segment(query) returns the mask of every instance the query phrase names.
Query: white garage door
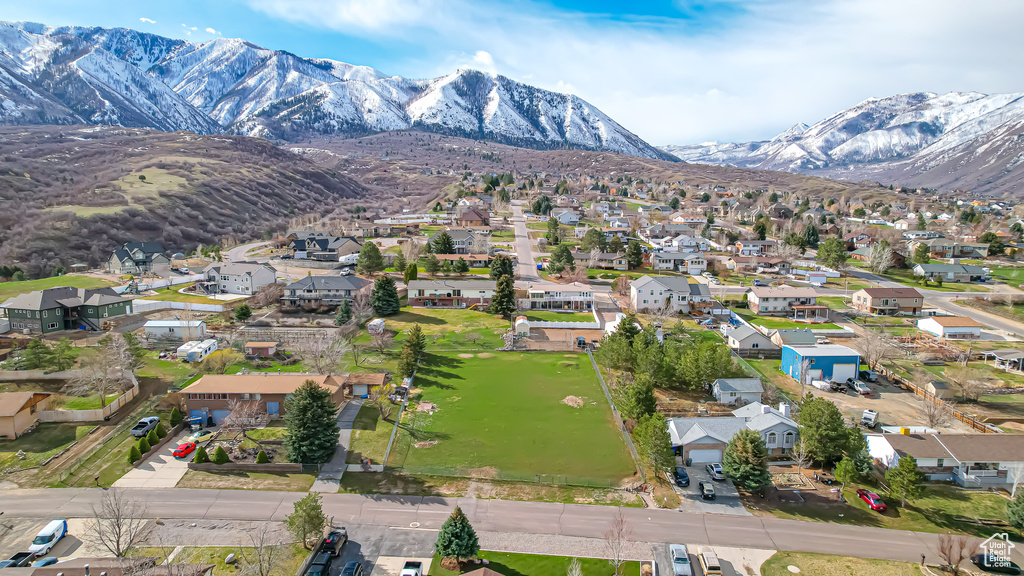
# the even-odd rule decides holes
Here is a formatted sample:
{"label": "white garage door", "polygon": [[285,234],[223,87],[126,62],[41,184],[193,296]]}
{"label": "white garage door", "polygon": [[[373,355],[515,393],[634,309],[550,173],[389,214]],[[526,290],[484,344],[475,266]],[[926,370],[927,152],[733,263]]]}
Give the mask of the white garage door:
{"label": "white garage door", "polygon": [[689,453],[689,457],[692,463],[717,463],[722,461],[722,451],[717,449],[713,450],[707,449],[701,450],[691,450]]}
{"label": "white garage door", "polygon": [[857,364],[835,364],[833,368],[833,373],[832,380],[838,382],[845,382],[847,379],[852,378],[856,379],[858,375]]}

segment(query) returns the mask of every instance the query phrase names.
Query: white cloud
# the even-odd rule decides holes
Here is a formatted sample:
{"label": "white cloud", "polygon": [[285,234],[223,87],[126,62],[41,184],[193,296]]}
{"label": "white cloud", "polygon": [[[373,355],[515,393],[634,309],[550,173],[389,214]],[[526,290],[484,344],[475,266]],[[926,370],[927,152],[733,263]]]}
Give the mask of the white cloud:
{"label": "white cloud", "polygon": [[157,21],[144,17],[139,18],[140,22],[151,24],[155,24],[156,22]]}
{"label": "white cloud", "polygon": [[422,53],[389,65],[392,72],[414,77],[448,74],[474,54],[470,65],[480,67],[500,61],[502,73],[547,89],[570,91],[591,102],[632,131],[655,144],[768,138],[798,122],[814,122],[869,97],[916,91],[1020,92],[1024,38],[1014,29],[1024,18],[1024,3],[1014,0],[973,3],[968,11],[961,0],[934,0],[926,5],[878,0],[822,0],[818,2],[743,0],[728,3],[726,16],[701,20],[655,18],[614,20],[561,10],[527,0],[445,0],[248,0],[252,7],[285,20],[371,38],[396,37],[423,48]]}
{"label": "white cloud", "polygon": [[213,35],[219,34],[218,33],[215,29],[208,27],[209,28],[205,28],[205,31],[210,34]]}
{"label": "white cloud", "polygon": [[491,54],[481,50],[476,52],[472,60],[475,67],[488,72],[496,73],[496,69],[494,60]]}

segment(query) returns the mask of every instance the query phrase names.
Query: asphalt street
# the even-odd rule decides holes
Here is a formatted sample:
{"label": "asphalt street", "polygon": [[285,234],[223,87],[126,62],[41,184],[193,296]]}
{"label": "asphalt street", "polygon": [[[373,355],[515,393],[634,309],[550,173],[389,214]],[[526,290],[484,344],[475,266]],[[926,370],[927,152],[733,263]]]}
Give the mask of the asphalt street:
{"label": "asphalt street", "polygon": [[[880,528],[746,516],[688,513],[672,510],[622,508],[622,513],[631,525],[632,539],[641,542],[684,542],[689,544],[815,552],[904,561],[919,561],[921,552],[937,560],[937,535]],[[340,494],[324,494],[324,513],[335,517],[335,523],[437,530],[456,505],[460,505],[477,530],[602,538],[618,508],[602,506],[453,498]],[[302,493],[261,491],[122,489],[146,504],[149,517],[165,519],[283,521]],[[93,488],[68,489],[0,490],[0,507],[8,517],[23,518],[89,518],[104,490]]]}

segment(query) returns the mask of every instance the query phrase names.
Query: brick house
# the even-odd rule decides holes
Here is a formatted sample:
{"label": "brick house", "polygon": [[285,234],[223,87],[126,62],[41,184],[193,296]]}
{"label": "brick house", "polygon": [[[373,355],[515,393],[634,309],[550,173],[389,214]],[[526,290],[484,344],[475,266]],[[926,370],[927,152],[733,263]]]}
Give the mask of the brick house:
{"label": "brick house", "polygon": [[411,280],[408,286],[408,305],[414,307],[464,308],[475,305],[482,307],[489,305],[496,288],[496,281],[492,280]]}

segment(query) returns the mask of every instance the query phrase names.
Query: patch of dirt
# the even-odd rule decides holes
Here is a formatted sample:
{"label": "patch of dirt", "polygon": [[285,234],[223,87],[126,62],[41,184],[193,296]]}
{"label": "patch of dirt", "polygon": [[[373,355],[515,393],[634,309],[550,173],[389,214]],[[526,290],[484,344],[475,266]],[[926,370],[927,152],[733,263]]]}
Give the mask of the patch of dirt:
{"label": "patch of dirt", "polygon": [[461,353],[457,356],[464,359],[472,358],[475,356],[472,354],[465,353]]}
{"label": "patch of dirt", "polygon": [[429,402],[420,402],[416,407],[416,412],[428,412],[432,414],[437,408],[436,404]]}
{"label": "patch of dirt", "polygon": [[564,398],[561,403],[565,404],[571,407],[578,408],[582,407],[585,403],[585,399],[571,395]]}
{"label": "patch of dirt", "polygon": [[414,447],[419,448],[427,448],[432,447],[438,444],[438,441],[434,440],[432,441],[428,441],[418,442],[414,444]]}
{"label": "patch of dirt", "polygon": [[489,353],[480,353],[476,355],[479,358],[491,358],[495,356],[495,354]]}
{"label": "patch of dirt", "polygon": [[474,478],[496,478],[499,472],[497,468],[493,467],[482,467],[480,468],[470,469],[469,472],[470,476]]}

